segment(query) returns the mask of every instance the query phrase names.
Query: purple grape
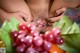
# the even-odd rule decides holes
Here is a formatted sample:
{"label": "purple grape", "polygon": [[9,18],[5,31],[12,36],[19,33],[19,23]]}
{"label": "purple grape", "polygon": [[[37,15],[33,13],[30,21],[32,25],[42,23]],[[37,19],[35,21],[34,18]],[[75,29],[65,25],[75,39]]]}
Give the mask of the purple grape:
{"label": "purple grape", "polygon": [[55,37],[60,36],[61,30],[58,28],[54,28],[53,27],[52,32]]}
{"label": "purple grape", "polygon": [[20,45],[16,47],[16,52],[19,53],[24,53],[24,52],[26,48],[26,46],[24,45]]}
{"label": "purple grape", "polygon": [[45,34],[40,34],[40,38],[41,36],[44,40],[45,38]]}
{"label": "purple grape", "polygon": [[24,42],[27,46],[31,46],[33,42],[33,37],[31,36],[26,36],[24,40]]}
{"label": "purple grape", "polygon": [[17,38],[18,34],[18,31],[14,30],[10,32],[10,34],[13,39]]}
{"label": "purple grape", "polygon": [[44,50],[49,51],[51,49],[52,45],[52,43],[45,40],[44,39],[44,43],[43,46]]}
{"label": "purple grape", "polygon": [[43,51],[40,53],[51,53],[48,51]]}
{"label": "purple grape", "polygon": [[19,25],[19,29],[24,31],[28,30],[28,28],[26,24],[27,23],[20,23]]}
{"label": "purple grape", "polygon": [[41,46],[39,47],[34,47],[36,51],[37,50],[38,52],[42,52],[44,50]]}
{"label": "purple grape", "polygon": [[53,41],[54,37],[53,33],[51,31],[47,31],[45,34],[45,39],[51,42]]}
{"label": "purple grape", "polygon": [[19,35],[24,35],[25,37],[28,33],[28,32],[21,30],[19,31]]}
{"label": "purple grape", "polygon": [[62,45],[64,42],[63,38],[61,37],[56,37],[56,44]]}
{"label": "purple grape", "polygon": [[19,35],[15,40],[15,42],[18,44],[16,45],[20,44],[18,45],[23,44],[25,36],[23,35]]}
{"label": "purple grape", "polygon": [[43,39],[39,36],[35,36],[37,37],[34,37],[33,41],[35,42],[33,42],[35,46],[41,46],[43,43]]}
{"label": "purple grape", "polygon": [[31,24],[28,25],[28,31],[31,31],[36,29],[36,26],[35,25],[31,23]]}
{"label": "purple grape", "polygon": [[35,50],[35,49],[31,47],[27,49],[25,53],[37,53],[39,52]]}
{"label": "purple grape", "polygon": [[34,36],[39,36],[39,32],[35,30],[32,30],[30,34],[30,35],[36,37]]}

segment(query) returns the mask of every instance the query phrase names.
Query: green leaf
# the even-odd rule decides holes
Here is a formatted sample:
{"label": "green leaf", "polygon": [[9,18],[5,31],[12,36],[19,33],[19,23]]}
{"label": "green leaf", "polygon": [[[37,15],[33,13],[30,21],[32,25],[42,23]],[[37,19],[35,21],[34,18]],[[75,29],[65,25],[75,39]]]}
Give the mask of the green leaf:
{"label": "green leaf", "polygon": [[64,33],[67,29],[68,27],[72,25],[72,22],[67,18],[69,17],[65,16],[59,21],[62,22],[63,20],[64,24],[64,25],[61,29],[62,32]]}
{"label": "green leaf", "polygon": [[12,30],[17,30],[17,28],[13,26],[14,25],[10,22],[6,21],[6,23],[5,21],[1,28],[2,29],[6,31],[8,33]]}
{"label": "green leaf", "polygon": [[80,51],[70,46],[66,43],[62,44],[64,45],[58,45],[61,49],[68,52],[69,53],[80,53]]}
{"label": "green leaf", "polygon": [[[62,34],[66,34],[68,31],[68,29],[69,31],[71,27],[68,27],[72,25],[72,22],[67,18],[69,17],[65,16],[59,21],[54,23],[53,26],[53,27],[57,27],[61,29],[62,33]],[[66,30],[67,30],[67,31],[66,32]]]}
{"label": "green leaf", "polygon": [[55,22],[53,25],[53,27],[57,27],[59,23],[60,22]]}
{"label": "green leaf", "polygon": [[11,43],[11,39],[8,33],[2,29],[1,32],[0,36],[2,41],[5,43],[6,47],[6,49],[7,53],[12,53],[13,51]]}
{"label": "green leaf", "polygon": [[65,36],[67,38],[64,39],[68,44],[69,45],[77,49],[80,49],[80,34],[69,34],[71,35],[67,34],[69,35]]}
{"label": "green leaf", "polygon": [[68,27],[67,28],[65,31],[61,32],[61,35],[67,35],[72,28],[72,26]]}
{"label": "green leaf", "polygon": [[[61,35],[64,39],[65,43],[64,44],[59,46],[60,48],[69,52],[70,53],[80,53],[80,51],[77,49],[80,49],[80,29],[77,23],[74,22],[73,24],[67,16],[64,16],[61,20],[55,23],[54,23],[53,27],[57,26],[58,27],[61,29]],[[75,48],[75,49],[74,50],[74,48]]]}
{"label": "green leaf", "polygon": [[5,21],[2,26],[1,29],[6,30],[4,31],[9,31],[8,21]]}
{"label": "green leaf", "polygon": [[6,21],[4,23],[1,28],[0,37],[2,41],[3,41],[6,46],[6,49],[7,53],[12,53],[13,52],[12,43],[11,45],[12,40],[9,33],[10,33],[10,31],[14,30],[18,30],[17,25],[18,27],[19,22],[19,20],[18,22],[15,18],[11,18],[10,22]]}
{"label": "green leaf", "polygon": [[72,26],[72,28],[69,32],[69,34],[76,33],[80,33],[80,29],[78,25],[74,22]]}
{"label": "green leaf", "polygon": [[12,24],[14,28],[18,28],[17,27],[20,22],[15,18],[13,16],[10,20],[10,21]]}
{"label": "green leaf", "polygon": [[[62,35],[73,34],[75,34],[80,33],[80,30],[78,24],[76,24],[75,21],[72,25],[67,27],[67,29],[65,29],[62,33]],[[63,30],[63,29],[62,28],[62,30]]]}

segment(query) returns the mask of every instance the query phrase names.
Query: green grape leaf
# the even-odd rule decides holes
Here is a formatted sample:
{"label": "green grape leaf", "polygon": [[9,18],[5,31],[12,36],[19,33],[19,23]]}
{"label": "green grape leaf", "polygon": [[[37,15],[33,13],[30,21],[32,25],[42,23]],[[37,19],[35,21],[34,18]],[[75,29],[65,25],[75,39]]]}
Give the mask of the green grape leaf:
{"label": "green grape leaf", "polygon": [[69,52],[67,53],[80,53],[80,51],[70,46],[66,43],[65,44],[65,41],[63,45],[58,45],[62,50],[67,51]]}
{"label": "green grape leaf", "polygon": [[67,37],[66,35],[64,39],[68,44],[69,45],[77,49],[80,49],[80,33],[78,34],[67,34]]}
{"label": "green grape leaf", "polygon": [[[77,49],[80,49],[80,44],[79,46],[80,42],[80,29],[77,23],[74,22],[74,23],[71,22],[67,16],[64,16],[61,20],[53,24],[53,27],[55,27],[55,26],[60,28],[61,30],[61,36],[64,38],[65,44],[61,45],[59,45],[60,48],[67,51],[71,53],[71,52],[74,53],[80,53],[80,51]],[[75,49],[74,50],[74,48],[75,48]]]}
{"label": "green grape leaf", "polygon": [[3,41],[6,46],[6,52],[8,53],[12,53],[12,49],[13,51],[11,43],[11,39],[9,35],[6,31],[2,30],[0,32],[0,37],[2,41]]}
{"label": "green grape leaf", "polygon": [[10,36],[10,31],[14,30],[18,30],[18,27],[17,27],[19,23],[19,21],[14,18],[10,18],[12,19],[9,21],[5,21],[1,28],[0,33],[0,38],[4,43],[6,45],[6,49],[7,53],[13,53],[13,52],[12,43],[11,45],[12,40]]}
{"label": "green grape leaf", "polygon": [[69,34],[74,33],[80,33],[80,29],[78,25],[77,23],[76,25],[75,21],[72,26],[72,28],[69,32]]}
{"label": "green grape leaf", "polygon": [[60,22],[55,22],[53,25],[53,27],[57,27],[59,23]]}
{"label": "green grape leaf", "polygon": [[[57,28],[58,26],[61,30],[62,28],[62,32],[64,28],[65,29],[67,27],[72,25],[72,22],[67,18],[69,17],[65,16],[59,21],[58,20]],[[53,25],[54,27],[56,26],[54,25]],[[55,24],[55,23],[54,22],[54,24]]]}
{"label": "green grape leaf", "polygon": [[17,27],[20,22],[16,19],[13,17],[10,19],[10,23],[14,26],[13,27],[18,30],[18,27]]}

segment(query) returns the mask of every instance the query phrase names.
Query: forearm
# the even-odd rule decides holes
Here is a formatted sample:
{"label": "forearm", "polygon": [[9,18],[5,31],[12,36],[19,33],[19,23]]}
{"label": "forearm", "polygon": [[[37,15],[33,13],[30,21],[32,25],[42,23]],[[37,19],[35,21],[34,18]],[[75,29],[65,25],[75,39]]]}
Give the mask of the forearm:
{"label": "forearm", "polygon": [[[20,11],[26,13],[26,14],[30,14],[30,12],[29,8],[25,2],[24,0],[1,0],[0,3],[0,7],[6,11],[9,12],[15,12]],[[30,16],[31,15],[29,15],[29,16]]]}
{"label": "forearm", "polygon": [[1,0],[0,3],[0,8],[1,8],[9,12],[21,11],[19,10],[23,9],[22,6],[25,8],[24,6],[27,4],[24,4],[23,0],[22,1],[20,0],[8,0],[10,1],[6,0]]}

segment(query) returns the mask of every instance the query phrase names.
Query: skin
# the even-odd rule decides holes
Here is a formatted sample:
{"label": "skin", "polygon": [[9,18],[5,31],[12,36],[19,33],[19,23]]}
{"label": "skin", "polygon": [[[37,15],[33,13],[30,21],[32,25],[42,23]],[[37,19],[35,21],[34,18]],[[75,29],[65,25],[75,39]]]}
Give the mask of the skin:
{"label": "skin", "polygon": [[26,0],[26,1],[30,8],[32,14],[34,18],[34,22],[35,22],[40,19],[44,19],[48,18],[49,8],[49,1],[51,0],[33,0],[35,1],[31,0]]}
{"label": "skin", "polygon": [[0,14],[1,20],[3,23],[6,19],[7,20],[9,21],[11,17],[15,17],[18,21],[22,22],[26,22],[21,18],[23,17],[27,18],[26,14],[25,14],[22,12],[9,13],[5,11],[2,9],[0,9]]}
{"label": "skin", "polygon": [[[31,22],[29,21],[33,20],[33,16],[34,18],[34,22],[39,21],[37,20],[41,19],[45,20],[47,18],[50,22],[54,22],[60,20],[60,17],[61,19],[64,14],[66,10],[66,8],[70,8],[68,7],[73,8],[75,8],[79,6],[80,4],[80,0],[53,0],[55,1],[50,0],[33,0],[35,1],[30,0],[26,0],[26,2],[23,0],[16,0],[16,3],[15,0],[9,0],[11,1],[7,0],[1,0],[0,3],[1,12],[0,10],[1,14],[1,16],[3,12],[4,16],[3,15],[1,19],[3,20],[3,21],[7,19],[8,21],[10,18],[10,17],[14,16],[15,17],[20,21],[22,22],[26,21]],[[56,16],[60,14],[61,14],[60,16]],[[23,20],[24,17],[25,20]],[[51,3],[49,2],[51,1]],[[4,17],[5,15],[6,17]],[[8,18],[6,18],[7,16]]]}
{"label": "skin", "polygon": [[[8,18],[3,17],[1,18],[2,20],[3,21],[7,19],[9,20],[11,16],[13,16],[16,17],[19,20],[21,21],[24,22],[23,17],[25,19],[25,21],[28,21],[29,22],[31,21],[32,18],[32,16],[29,8],[28,6],[24,0],[0,0],[0,7],[1,9],[4,9],[0,11],[1,13],[5,13],[4,16],[6,16],[7,14]],[[15,1],[17,1],[15,2]],[[24,14],[22,15],[22,14]],[[19,18],[21,18],[19,19]],[[6,13],[5,12],[6,12]],[[7,13],[8,13],[8,14]],[[10,13],[10,14],[9,13]],[[25,15],[25,16],[24,15]],[[29,18],[29,19],[28,19]],[[23,20],[23,21],[22,20]]]}
{"label": "skin", "polygon": [[[67,7],[68,8],[76,8],[80,6],[80,0],[54,0],[52,5],[50,9],[49,18],[50,16],[49,20],[52,22],[58,21],[63,15],[65,12]],[[60,15],[58,14],[63,13],[59,16],[55,17],[55,14]]]}

